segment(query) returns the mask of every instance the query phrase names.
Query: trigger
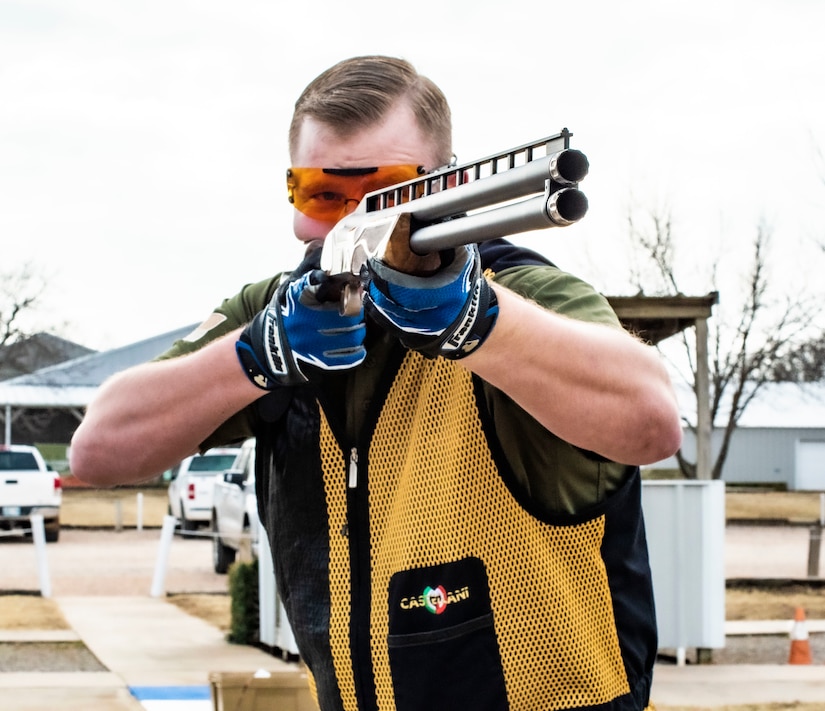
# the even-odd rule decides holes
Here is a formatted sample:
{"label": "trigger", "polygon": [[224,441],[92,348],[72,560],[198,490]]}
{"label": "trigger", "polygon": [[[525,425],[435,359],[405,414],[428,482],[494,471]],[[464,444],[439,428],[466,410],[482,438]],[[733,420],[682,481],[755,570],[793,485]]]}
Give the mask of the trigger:
{"label": "trigger", "polygon": [[348,282],[341,291],[340,304],[340,313],[344,316],[356,316],[360,314],[362,309],[363,295],[363,290],[360,284],[355,284]]}

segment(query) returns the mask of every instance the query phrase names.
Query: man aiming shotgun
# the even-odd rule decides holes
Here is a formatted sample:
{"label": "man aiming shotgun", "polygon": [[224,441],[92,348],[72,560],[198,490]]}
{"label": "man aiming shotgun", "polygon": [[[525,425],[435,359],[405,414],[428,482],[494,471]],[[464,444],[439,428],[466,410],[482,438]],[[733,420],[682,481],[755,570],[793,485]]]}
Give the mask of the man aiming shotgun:
{"label": "man aiming shotgun", "polygon": [[[97,486],[149,479],[192,452],[256,436],[258,505],[270,542],[281,596],[321,709],[642,709],[648,701],[656,643],[655,620],[641,509],[638,465],[663,459],[679,448],[680,424],[671,386],[656,352],[624,332],[605,300],[591,287],[532,253],[498,238],[415,256],[413,268],[400,267],[382,248],[366,256],[357,284],[363,285],[363,305],[342,309],[323,294],[336,269],[323,269],[319,245],[366,194],[421,177],[451,161],[450,109],[440,90],[405,61],[387,57],[357,57],[337,64],[312,81],[297,101],[289,136],[291,162],[287,188],[294,208],[294,234],[308,246],[306,259],[293,272],[244,287],[216,308],[201,327],[159,359],[118,374],[103,386],[72,441],[72,471]],[[388,242],[403,257],[415,254],[415,225],[401,227]],[[412,232],[412,250],[397,246]]]}

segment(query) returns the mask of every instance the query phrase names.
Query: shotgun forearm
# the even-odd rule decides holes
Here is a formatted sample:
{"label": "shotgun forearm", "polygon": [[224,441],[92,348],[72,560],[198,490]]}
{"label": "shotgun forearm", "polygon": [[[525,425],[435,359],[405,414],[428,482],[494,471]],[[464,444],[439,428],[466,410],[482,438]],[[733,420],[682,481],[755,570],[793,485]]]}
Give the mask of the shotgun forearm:
{"label": "shotgun forearm", "polygon": [[421,255],[465,244],[480,242],[532,230],[574,224],[587,213],[587,198],[577,187],[590,168],[585,154],[569,147],[570,132],[565,129],[560,133],[474,162],[449,167],[410,181],[368,194],[353,213],[342,219],[325,239],[320,265],[335,281],[343,282],[342,311],[349,312],[360,306],[359,277],[362,267],[370,257],[384,257],[391,241],[403,241],[403,249]]}

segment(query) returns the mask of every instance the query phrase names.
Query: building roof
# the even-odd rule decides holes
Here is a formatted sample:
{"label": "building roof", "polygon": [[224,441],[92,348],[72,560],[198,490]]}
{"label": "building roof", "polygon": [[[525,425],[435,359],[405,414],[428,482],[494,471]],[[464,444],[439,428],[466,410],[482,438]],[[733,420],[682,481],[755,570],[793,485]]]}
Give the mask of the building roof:
{"label": "building roof", "polygon": [[37,371],[39,369],[93,353],[94,350],[55,335],[47,333],[37,333],[8,345],[0,346],[0,381]]}
{"label": "building roof", "polygon": [[789,429],[810,428],[825,429],[825,383],[771,383],[764,385],[754,400],[750,403],[739,421],[738,426],[742,428],[782,428]]}
{"label": "building roof", "polygon": [[[740,429],[825,429],[825,382],[793,383],[784,382],[763,384],[752,401],[748,404],[737,425]],[[676,385],[677,396],[681,413],[690,423],[695,423],[696,399],[691,389],[683,382]],[[730,401],[727,393],[714,424],[717,429],[724,426]]]}
{"label": "building roof", "polygon": [[112,375],[129,367],[151,360],[169,348],[173,342],[185,336],[195,328],[194,324],[122,347],[103,352],[96,352],[36,371],[0,382],[0,407],[49,407],[62,408],[85,407],[103,381]]}

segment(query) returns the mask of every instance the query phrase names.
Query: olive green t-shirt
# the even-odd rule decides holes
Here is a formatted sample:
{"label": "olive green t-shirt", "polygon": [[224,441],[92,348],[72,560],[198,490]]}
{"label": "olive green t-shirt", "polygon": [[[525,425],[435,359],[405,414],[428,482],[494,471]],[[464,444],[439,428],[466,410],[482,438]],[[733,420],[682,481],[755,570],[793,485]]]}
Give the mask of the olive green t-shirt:
{"label": "olive green t-shirt", "polygon": [[[542,510],[552,513],[577,513],[599,502],[622,485],[632,469],[574,447],[547,430],[506,395],[492,386],[484,385],[487,403],[494,420],[497,435],[514,473],[518,485]],[[522,266],[507,269],[493,276],[495,282],[546,308],[570,318],[621,328],[616,316],[606,299],[585,282],[553,266]],[[268,304],[280,281],[280,276],[245,286],[239,293],[223,302],[204,323],[191,334],[173,345],[160,359],[176,357],[195,351],[211,341],[243,325]],[[380,364],[389,345],[387,338],[370,343],[367,362],[349,372],[345,392],[347,420],[354,429],[381,371]],[[202,445],[202,449],[241,440],[253,435],[254,410],[250,406],[222,424]]]}

